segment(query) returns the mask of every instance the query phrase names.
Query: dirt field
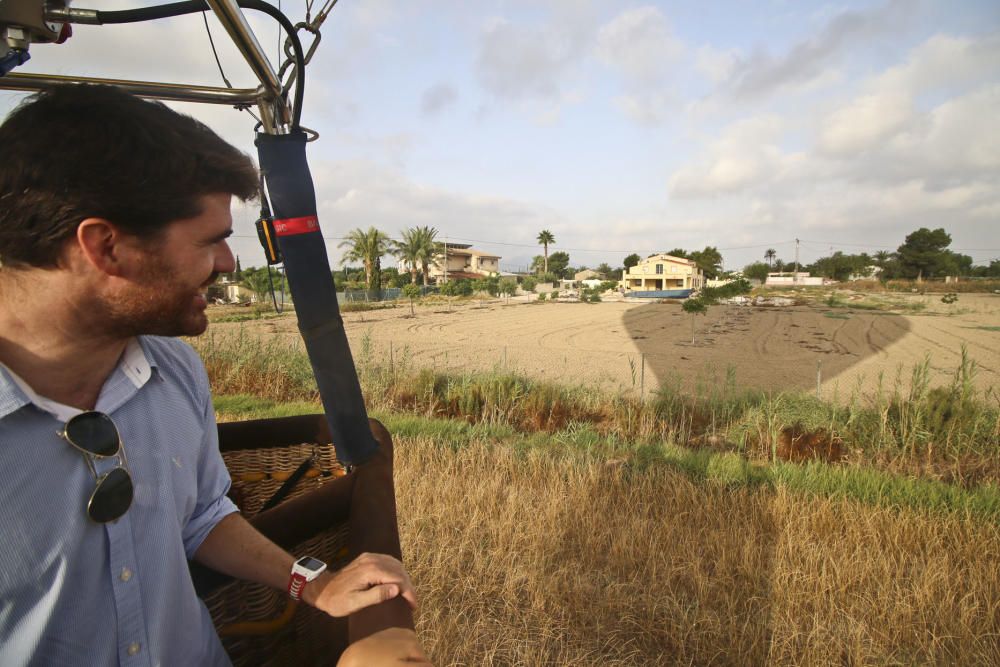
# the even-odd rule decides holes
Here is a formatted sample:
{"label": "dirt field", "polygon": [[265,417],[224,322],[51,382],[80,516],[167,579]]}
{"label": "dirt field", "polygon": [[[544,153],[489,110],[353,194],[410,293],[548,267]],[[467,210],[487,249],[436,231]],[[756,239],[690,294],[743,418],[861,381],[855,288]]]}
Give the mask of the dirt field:
{"label": "dirt field", "polygon": [[[691,317],[676,304],[641,304],[612,301],[595,304],[504,302],[448,308],[442,305],[417,307],[415,318],[406,307],[344,315],[345,323],[356,359],[366,343],[374,355],[419,367],[457,370],[507,368],[537,377],[568,383],[587,383],[607,389],[653,390],[662,384],[711,385],[733,380],[737,385],[776,390],[783,388],[815,389],[818,361],[825,395],[847,397],[860,383],[866,390],[875,388],[880,371],[890,386],[900,367],[907,381],[912,367],[929,355],[933,383],[948,382],[958,366],[963,343],[978,367],[977,386],[1000,388],[1000,296],[963,294],[959,306],[950,310],[933,297],[911,297],[924,304],[926,310],[913,314],[831,308],[820,305],[781,307],[716,306],[695,320],[696,343],[691,344]],[[264,332],[297,338],[294,319],[287,317],[250,324]],[[238,325],[215,324],[216,331]]]}

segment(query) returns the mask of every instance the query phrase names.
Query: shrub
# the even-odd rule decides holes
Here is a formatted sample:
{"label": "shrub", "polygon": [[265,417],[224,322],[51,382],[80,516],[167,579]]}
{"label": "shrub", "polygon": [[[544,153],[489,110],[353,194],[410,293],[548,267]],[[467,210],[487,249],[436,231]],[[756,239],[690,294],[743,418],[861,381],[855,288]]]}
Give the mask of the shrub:
{"label": "shrub", "polygon": [[537,286],[538,282],[534,277],[529,276],[522,279],[521,286],[524,291],[529,292],[534,291],[535,287]]}

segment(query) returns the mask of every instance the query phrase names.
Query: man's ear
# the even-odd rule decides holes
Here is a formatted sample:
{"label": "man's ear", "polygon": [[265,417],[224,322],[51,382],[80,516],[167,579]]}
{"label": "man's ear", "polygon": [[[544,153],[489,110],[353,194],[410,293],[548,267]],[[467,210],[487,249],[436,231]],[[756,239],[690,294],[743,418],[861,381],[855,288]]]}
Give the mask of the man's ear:
{"label": "man's ear", "polygon": [[124,270],[123,261],[127,256],[126,236],[122,230],[106,219],[100,218],[87,218],[78,225],[76,235],[77,246],[86,262],[102,273],[113,276],[121,276]]}

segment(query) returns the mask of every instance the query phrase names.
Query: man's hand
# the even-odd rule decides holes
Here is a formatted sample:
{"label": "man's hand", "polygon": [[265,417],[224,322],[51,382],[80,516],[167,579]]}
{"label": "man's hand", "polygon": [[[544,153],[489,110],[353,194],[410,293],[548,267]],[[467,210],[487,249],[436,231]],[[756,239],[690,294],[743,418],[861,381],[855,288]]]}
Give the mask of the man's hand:
{"label": "man's hand", "polygon": [[359,610],[388,600],[401,595],[414,610],[417,605],[416,595],[409,577],[400,561],[385,554],[363,553],[341,570],[322,575],[305,587],[303,597],[307,603],[335,617],[344,617]]}
{"label": "man's hand", "polygon": [[408,665],[420,665],[429,667],[431,663],[417,641],[414,631],[401,628],[389,628],[367,637],[351,645],[342,655],[336,667],[388,667]]}

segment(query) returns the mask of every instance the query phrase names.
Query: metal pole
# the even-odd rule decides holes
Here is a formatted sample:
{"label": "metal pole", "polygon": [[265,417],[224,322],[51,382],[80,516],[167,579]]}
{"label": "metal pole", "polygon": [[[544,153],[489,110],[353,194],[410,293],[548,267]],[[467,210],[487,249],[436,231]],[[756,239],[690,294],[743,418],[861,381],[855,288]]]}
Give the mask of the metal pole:
{"label": "metal pole", "polygon": [[821,360],[817,358],[816,369],[816,395],[817,399],[821,399],[821,383],[822,379],[821,372]]}
{"label": "metal pole", "polygon": [[645,354],[641,352],[641,362],[640,385],[640,393],[641,399],[644,399],[644,385],[645,363]]}
{"label": "metal pole", "polygon": [[186,102],[207,103],[231,106],[246,104],[258,104],[265,99],[265,89],[231,88],[102,78],[39,74],[10,73],[0,78],[0,89],[36,92],[61,83],[78,83],[111,85],[119,87],[142,98]]}
{"label": "metal pole", "polygon": [[265,53],[253,33],[242,12],[234,0],[206,0],[223,26],[227,31],[255,75],[271,96],[277,98],[281,96],[281,85],[276,73],[271,66]]}
{"label": "metal pole", "polygon": [[798,238],[795,239],[796,244],[795,251],[795,266],[793,278],[793,284],[798,284],[799,262],[799,244],[800,242]]}

